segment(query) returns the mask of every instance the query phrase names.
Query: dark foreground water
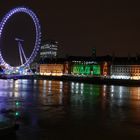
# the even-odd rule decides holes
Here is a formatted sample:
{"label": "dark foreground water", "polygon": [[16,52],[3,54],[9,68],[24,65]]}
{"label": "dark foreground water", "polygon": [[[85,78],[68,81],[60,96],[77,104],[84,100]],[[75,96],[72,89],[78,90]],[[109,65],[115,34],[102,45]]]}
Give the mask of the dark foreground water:
{"label": "dark foreground water", "polygon": [[[127,139],[131,139],[135,140],[140,138],[140,87],[113,86],[85,84],[86,83],[66,82],[59,81],[35,80],[0,80],[0,124],[3,120],[2,116],[6,116],[16,123],[20,124],[19,130],[16,131],[15,139],[20,140],[71,140],[75,139],[84,140],[89,140],[93,139],[97,140],[102,139],[112,140]],[[7,133],[7,138],[11,139],[11,135]],[[0,138],[4,138],[0,134]],[[8,110],[7,112],[4,110]]]}

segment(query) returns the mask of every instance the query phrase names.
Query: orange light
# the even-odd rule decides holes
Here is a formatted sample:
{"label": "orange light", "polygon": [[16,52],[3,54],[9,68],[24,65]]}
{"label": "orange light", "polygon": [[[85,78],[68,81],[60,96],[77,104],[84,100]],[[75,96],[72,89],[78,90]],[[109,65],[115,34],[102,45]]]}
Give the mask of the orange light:
{"label": "orange light", "polygon": [[107,74],[108,68],[107,67],[107,63],[106,61],[103,65],[103,76],[107,76],[108,72]]}

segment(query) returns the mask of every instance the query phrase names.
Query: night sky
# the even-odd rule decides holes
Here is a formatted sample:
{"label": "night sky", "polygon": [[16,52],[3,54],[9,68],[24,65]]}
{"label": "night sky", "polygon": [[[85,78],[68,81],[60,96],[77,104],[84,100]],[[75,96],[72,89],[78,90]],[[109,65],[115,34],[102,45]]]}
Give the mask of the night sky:
{"label": "night sky", "polygon": [[[11,9],[18,6],[26,6],[33,10],[37,15],[40,20],[42,32],[42,39],[43,43],[46,39],[53,39],[59,42],[59,56],[72,55],[79,55],[90,56],[93,47],[95,47],[97,51],[97,55],[106,55],[110,54],[110,55],[114,54],[117,56],[126,56],[128,55],[133,56],[140,53],[140,6],[139,1],[131,0],[116,0],[118,1],[112,0],[88,0],[84,1],[78,0],[72,0],[70,1],[64,0],[7,0],[0,0],[0,16],[1,18]],[[23,29],[28,27],[21,26]],[[28,28],[28,34],[30,31]],[[29,40],[28,42],[32,44]],[[8,51],[11,49],[7,49]]]}

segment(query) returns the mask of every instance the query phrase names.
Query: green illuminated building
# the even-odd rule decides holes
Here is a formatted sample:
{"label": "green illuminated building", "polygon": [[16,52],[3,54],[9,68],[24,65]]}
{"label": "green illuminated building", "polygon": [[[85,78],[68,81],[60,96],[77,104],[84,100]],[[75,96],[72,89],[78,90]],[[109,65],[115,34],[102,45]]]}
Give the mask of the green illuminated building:
{"label": "green illuminated building", "polygon": [[78,64],[74,64],[72,67],[72,73],[75,74],[82,75],[80,74],[85,75],[100,75],[101,74],[101,70],[100,65],[94,65],[96,64],[90,65]]}

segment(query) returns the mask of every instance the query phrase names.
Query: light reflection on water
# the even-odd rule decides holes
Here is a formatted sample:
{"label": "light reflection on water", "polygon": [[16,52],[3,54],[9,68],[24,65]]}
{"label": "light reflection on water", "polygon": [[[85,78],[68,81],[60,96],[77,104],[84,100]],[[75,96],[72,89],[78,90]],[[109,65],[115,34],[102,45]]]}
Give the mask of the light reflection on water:
{"label": "light reflection on water", "polygon": [[[32,131],[40,131],[45,129],[49,129],[53,126],[58,127],[71,126],[71,125],[75,126],[79,125],[80,126],[90,126],[92,127],[101,126],[106,128],[114,126],[123,125],[127,125],[127,127],[136,127],[140,128],[140,87],[133,87],[119,86],[109,85],[111,86],[103,85],[95,85],[83,83],[73,82],[69,82],[41,80],[15,80],[17,81],[9,80],[0,80],[0,111],[4,109],[13,109],[14,111],[18,110],[20,113],[21,130],[19,132],[20,135],[26,130],[32,133]],[[15,102],[17,101],[20,103],[18,109],[16,107]]]}

